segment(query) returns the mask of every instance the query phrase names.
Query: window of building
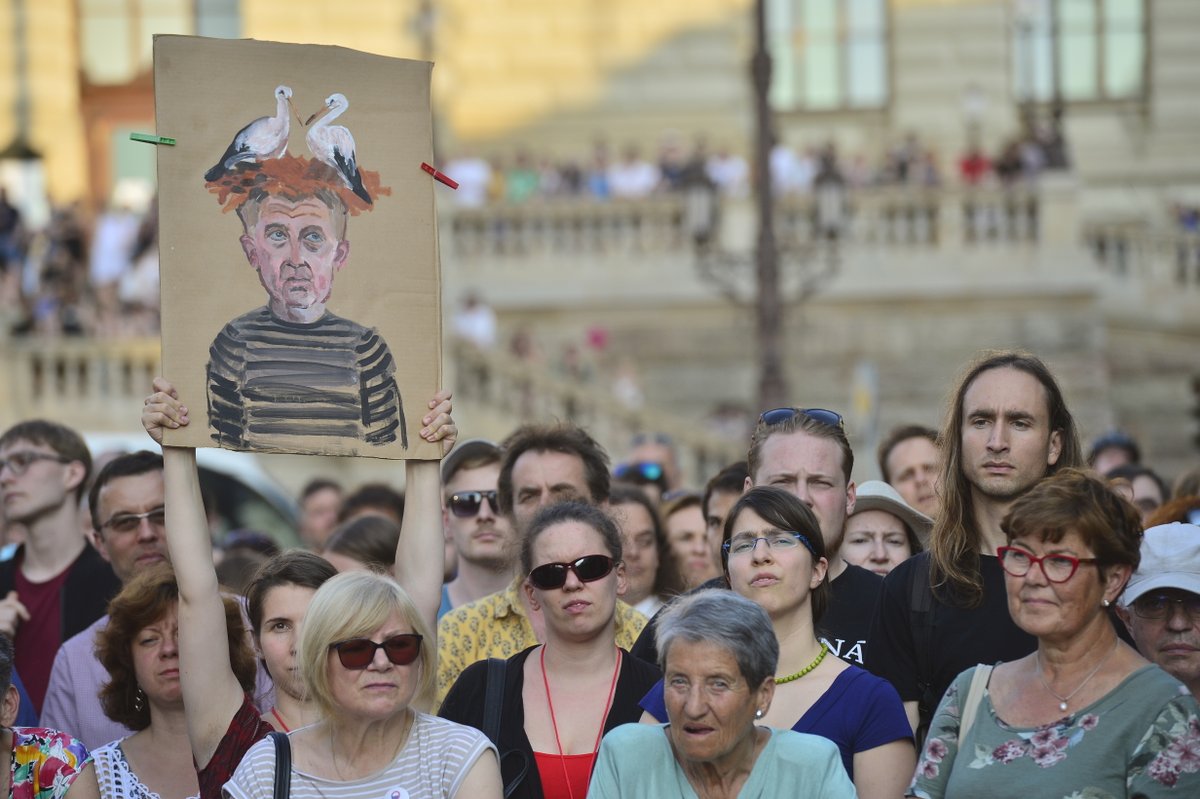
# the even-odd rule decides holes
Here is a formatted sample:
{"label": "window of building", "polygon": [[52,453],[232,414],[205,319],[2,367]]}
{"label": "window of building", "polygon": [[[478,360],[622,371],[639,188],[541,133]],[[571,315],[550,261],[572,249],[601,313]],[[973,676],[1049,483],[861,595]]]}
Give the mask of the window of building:
{"label": "window of building", "polygon": [[876,109],[886,105],[889,94],[887,20],[886,0],[767,0],[768,43],[774,66],[770,100],[777,110],[834,110]]}
{"label": "window of building", "polygon": [[240,34],[239,0],[78,0],[80,20],[80,56],[82,69],[89,83],[96,85],[119,85],[127,83],[151,69],[153,38],[154,34],[181,34],[233,38]]}
{"label": "window of building", "polygon": [[1014,88],[1018,101],[1046,102],[1054,98],[1056,77],[1062,99],[1069,102],[1139,100],[1146,92],[1147,42],[1146,0],[1020,0],[1016,5],[1013,56]]}

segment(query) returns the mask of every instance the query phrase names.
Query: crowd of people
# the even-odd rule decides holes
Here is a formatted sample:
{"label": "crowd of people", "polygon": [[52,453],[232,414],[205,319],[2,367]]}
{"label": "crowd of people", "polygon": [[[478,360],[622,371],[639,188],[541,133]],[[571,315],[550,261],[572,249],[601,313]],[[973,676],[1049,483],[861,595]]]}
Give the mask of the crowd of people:
{"label": "crowd of people", "polygon": [[[984,353],[963,372],[942,427],[897,426],[875,452],[883,479],[857,483],[844,420],[835,410],[789,407],[763,411],[747,443],[747,458],[708,477],[700,491],[685,486],[670,437],[640,434],[616,464],[585,430],[569,423],[523,425],[502,441],[460,439],[447,392],[429,400],[417,435],[441,446],[442,461],[405,461],[405,494],[380,484],[346,493],[334,480],[314,479],[300,496],[302,549],[281,550],[265,536],[242,531],[215,554],[192,448],[116,455],[96,471],[80,435],[60,423],[29,419],[0,434],[0,500],[5,530],[22,541],[0,564],[0,749],[13,759],[9,795],[36,799],[151,799],[303,797],[832,796],[857,797],[1194,796],[1200,783],[1200,467],[1178,477],[1171,486],[1143,462],[1136,440],[1116,430],[1099,436],[1087,451],[1054,374],[1031,353]],[[160,378],[141,409],[150,438],[192,422],[186,398]]]}

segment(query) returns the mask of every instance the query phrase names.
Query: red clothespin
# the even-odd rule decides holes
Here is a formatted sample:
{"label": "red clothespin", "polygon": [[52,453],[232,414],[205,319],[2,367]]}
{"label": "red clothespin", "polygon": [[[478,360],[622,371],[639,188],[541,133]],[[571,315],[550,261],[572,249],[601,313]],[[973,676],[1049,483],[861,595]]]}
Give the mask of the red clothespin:
{"label": "red clothespin", "polygon": [[447,186],[453,190],[455,190],[459,187],[458,183],[443,173],[439,171],[429,164],[422,162],[421,168],[439,182]]}

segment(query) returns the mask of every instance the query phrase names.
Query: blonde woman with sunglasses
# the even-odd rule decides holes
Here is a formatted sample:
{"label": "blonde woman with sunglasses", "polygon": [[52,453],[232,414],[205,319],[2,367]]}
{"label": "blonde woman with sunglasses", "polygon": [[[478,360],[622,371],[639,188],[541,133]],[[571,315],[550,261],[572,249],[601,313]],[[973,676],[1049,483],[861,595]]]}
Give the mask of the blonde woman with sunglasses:
{"label": "blonde woman with sunglasses", "polygon": [[602,736],[614,727],[639,720],[638,699],[659,679],[659,670],[616,647],[615,618],[618,597],[626,591],[621,537],[615,521],[597,507],[574,501],[547,506],[535,515],[522,542],[521,567],[526,576],[523,587],[531,607],[544,613],[545,643],[528,648],[503,662],[503,676],[486,660],[468,667],[451,688],[439,712],[443,717],[484,730],[490,680],[495,678],[501,687],[492,694],[500,699],[499,722],[495,731],[506,794],[515,799],[584,799]]}
{"label": "blonde woman with sunglasses", "polygon": [[[179,653],[182,691],[189,738],[198,773],[200,799],[221,799],[222,789],[248,750],[274,729],[287,732],[322,718],[323,710],[306,689],[309,678],[295,656],[295,642],[302,636],[308,608],[314,595],[312,589],[287,585],[274,588],[273,592],[290,591],[297,594],[286,617],[266,609],[261,632],[285,624],[292,639],[289,673],[274,673],[277,687],[300,676],[294,710],[269,722],[259,717],[231,670],[224,635],[225,618],[212,561],[211,542],[200,493],[194,448],[163,446],[167,544],[179,584]],[[443,539],[440,533],[440,484],[437,461],[406,461],[407,504],[397,556],[396,578],[406,589],[421,620],[432,626],[439,601]],[[164,431],[189,424],[189,409],[169,382],[157,377],[153,394],[145,399],[141,421],[150,436],[161,444]],[[440,393],[430,401],[420,434],[426,441],[443,443],[443,453],[453,446],[457,431],[450,416],[450,394]],[[344,735],[337,743],[339,752],[352,741]],[[483,789],[462,796],[489,796],[490,791]],[[268,643],[263,634],[259,643],[265,656]],[[359,746],[354,752],[362,754],[376,750]],[[415,701],[428,703],[430,698],[418,696]],[[417,793],[413,796],[454,795]],[[435,648],[431,635],[425,645]],[[339,758],[344,770],[348,761]]]}

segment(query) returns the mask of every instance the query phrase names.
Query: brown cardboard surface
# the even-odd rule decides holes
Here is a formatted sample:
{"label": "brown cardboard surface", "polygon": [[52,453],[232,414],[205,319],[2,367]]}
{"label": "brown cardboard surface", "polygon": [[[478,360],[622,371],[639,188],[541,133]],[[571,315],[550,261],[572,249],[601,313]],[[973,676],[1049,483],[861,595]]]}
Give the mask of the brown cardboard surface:
{"label": "brown cardboard surface", "polygon": [[[428,402],[441,383],[441,302],[433,182],[420,165],[432,161],[430,63],[376,56],[338,47],[175,36],[155,37],[154,58],[157,133],[176,139],[176,146],[158,146],[163,371],[191,412],[191,425],[165,434],[166,445],[223,447],[255,451],[436,459],[441,447],[423,442],[418,435]],[[281,125],[256,127],[251,146],[260,152],[238,163],[224,157],[238,133],[258,118],[277,118],[277,88],[291,89],[286,155],[267,150],[263,142],[281,143]],[[347,177],[321,163],[305,139],[313,130],[344,126],[354,137],[358,176],[341,160],[337,162]],[[252,185],[271,187],[248,234],[233,207]],[[275,307],[296,318],[280,323],[252,258],[266,265],[264,276],[278,270]],[[385,369],[376,368],[390,350],[405,425],[399,426]],[[344,114],[302,125],[336,93],[349,100]],[[338,239],[334,195],[349,209],[343,239]],[[320,317],[323,273],[333,273],[325,317]],[[314,187],[326,186],[324,205],[314,199]],[[209,422],[210,409],[220,421],[221,435]]]}

